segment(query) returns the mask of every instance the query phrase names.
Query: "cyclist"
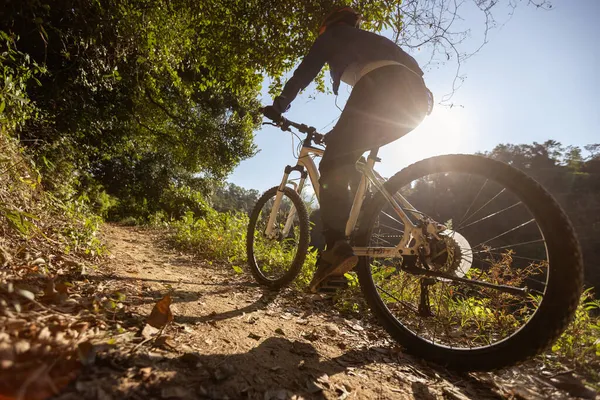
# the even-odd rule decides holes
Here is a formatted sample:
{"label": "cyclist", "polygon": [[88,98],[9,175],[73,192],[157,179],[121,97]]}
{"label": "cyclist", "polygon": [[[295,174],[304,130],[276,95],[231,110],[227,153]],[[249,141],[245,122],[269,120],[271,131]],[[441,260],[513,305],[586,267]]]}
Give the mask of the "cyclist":
{"label": "cyclist", "polygon": [[356,170],[355,164],[364,152],[391,142],[403,136],[416,127],[430,110],[431,94],[424,84],[422,71],[415,60],[388,38],[359,29],[361,17],[352,7],[336,7],[322,20],[318,37],[273,104],[263,109],[264,115],[273,120],[279,120],[294,99],[318,74],[326,62],[329,66],[333,85],[333,91],[337,96],[340,80],[354,87],[341,115],[333,130],[326,135],[326,148],[319,166],[320,174],[320,204],[326,248],[317,261],[317,270],[310,285],[311,291],[316,292],[322,283],[332,276],[341,276],[356,266],[358,260],[345,236],[345,226],[351,209],[352,201],[349,186],[354,187],[360,176]]}

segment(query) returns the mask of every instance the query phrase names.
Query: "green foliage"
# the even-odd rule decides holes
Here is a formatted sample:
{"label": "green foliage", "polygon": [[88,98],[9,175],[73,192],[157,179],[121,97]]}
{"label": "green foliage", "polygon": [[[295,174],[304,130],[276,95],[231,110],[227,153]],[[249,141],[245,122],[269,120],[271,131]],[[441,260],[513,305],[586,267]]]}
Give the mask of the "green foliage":
{"label": "green foliage", "polygon": [[582,294],[580,302],[576,312],[575,318],[568,328],[552,347],[552,353],[558,357],[559,361],[575,366],[577,369],[585,371],[595,377],[596,380],[600,379],[599,373],[600,369],[600,300],[594,299],[593,292],[589,289]]}
{"label": "green foliage", "polygon": [[216,210],[221,212],[238,211],[249,213],[258,199],[260,193],[254,189],[247,190],[232,183],[228,183],[217,187],[211,198],[211,202]]}
{"label": "green foliage", "polygon": [[27,92],[27,86],[32,81],[39,85],[40,83],[37,77],[44,73],[45,69],[30,59],[30,56],[16,49],[15,37],[8,34],[0,29],[0,126],[8,131],[12,131],[18,127],[23,126],[27,120],[33,117],[39,117],[39,111],[29,99]]}
{"label": "green foliage", "polygon": [[[93,213],[88,201],[82,198],[65,202],[50,193],[43,190],[39,183],[41,179],[34,165],[18,146],[16,140],[0,133],[0,146],[4,157],[0,161],[0,169],[5,168],[0,172],[0,232],[5,240],[26,240],[30,243],[51,247],[53,252],[74,253],[82,255],[94,256],[104,253],[105,249],[97,235],[101,221],[100,217]],[[3,167],[8,164],[10,168]]]}
{"label": "green foliage", "polygon": [[[249,221],[247,214],[239,212],[231,213],[221,213],[209,208],[204,216],[196,219],[190,211],[182,219],[170,223],[171,231],[171,238],[178,247],[210,259],[230,264],[236,273],[242,273],[241,267],[247,263],[246,252],[246,232]],[[271,260],[274,265],[290,265],[292,260],[292,254],[281,246],[261,245],[262,241],[257,241],[257,245],[262,247],[256,249],[256,251]],[[307,259],[296,283],[299,288],[306,288],[312,277],[316,260],[316,252],[310,251],[307,255]]]}
{"label": "green foliage", "polygon": [[[155,204],[167,195],[169,185],[188,186],[207,195],[213,182],[223,179],[239,161],[254,154],[253,132],[259,121],[257,98],[263,76],[269,75],[279,87],[282,75],[293,67],[314,41],[319,21],[335,2],[330,0],[263,2],[164,0],[150,2],[127,0],[118,2],[89,0],[62,0],[50,2],[35,0],[8,0],[0,14],[0,22],[7,33],[2,36],[10,51],[2,53],[4,74],[18,84],[9,109],[14,110],[25,91],[47,118],[19,119],[19,136],[35,155],[47,189],[60,192],[60,199],[77,198],[92,180],[101,184],[106,194],[120,199],[112,216],[120,218],[132,215],[144,220],[157,211]],[[366,29],[400,25],[401,19],[396,7],[400,2],[367,1],[354,4],[364,14]],[[189,182],[202,174],[205,188],[200,189]],[[41,86],[26,83],[37,77]]]}
{"label": "green foliage", "polygon": [[173,238],[179,246],[210,259],[235,263],[243,263],[245,259],[245,231],[248,224],[248,216],[241,213],[220,213],[212,209],[208,209],[204,218],[195,218],[192,212],[188,212],[181,220],[171,223],[175,231]]}

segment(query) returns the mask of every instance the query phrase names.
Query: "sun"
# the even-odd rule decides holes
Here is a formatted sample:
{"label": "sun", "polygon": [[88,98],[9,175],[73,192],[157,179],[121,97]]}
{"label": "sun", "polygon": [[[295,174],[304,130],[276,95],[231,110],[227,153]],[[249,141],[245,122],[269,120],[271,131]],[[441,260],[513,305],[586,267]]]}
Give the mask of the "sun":
{"label": "sun", "polygon": [[437,155],[459,153],[464,149],[466,141],[464,115],[464,109],[454,108],[449,108],[438,106],[433,111],[431,115],[427,116],[421,124],[414,130],[400,139],[382,148],[380,154],[383,161],[381,169],[393,172],[397,171],[399,167],[403,167],[419,160]]}

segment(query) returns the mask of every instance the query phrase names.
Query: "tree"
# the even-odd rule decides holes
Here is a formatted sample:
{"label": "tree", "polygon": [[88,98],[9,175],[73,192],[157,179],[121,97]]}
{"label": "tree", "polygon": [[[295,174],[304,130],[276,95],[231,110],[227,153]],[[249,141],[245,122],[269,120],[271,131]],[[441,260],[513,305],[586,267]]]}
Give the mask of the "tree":
{"label": "tree", "polygon": [[[60,188],[76,186],[78,192],[85,191],[84,183],[95,179],[111,194],[118,197],[129,196],[131,201],[157,202],[171,184],[182,187],[196,174],[201,174],[205,182],[221,181],[239,161],[254,154],[252,133],[259,121],[257,98],[263,76],[273,77],[273,91],[282,84],[282,75],[296,64],[316,38],[316,31],[323,15],[337,2],[332,0],[283,0],[278,2],[222,0],[119,0],[7,0],[0,16],[0,23],[12,37],[17,38],[20,50],[49,73],[38,77],[42,86],[28,85],[28,95],[48,118],[31,120],[18,132],[24,143],[38,155],[38,163],[44,171],[46,187],[71,195],[75,192]],[[393,31],[397,41],[409,47],[430,46],[433,55],[446,48],[449,60],[453,48],[460,64],[469,52],[459,52],[458,47],[466,34],[453,31],[460,4],[443,0],[377,1],[358,0],[351,2],[363,15],[365,29]],[[493,20],[492,12],[502,0],[472,0],[486,17],[486,32]],[[322,74],[318,87],[325,88]]]}
{"label": "tree", "polygon": [[248,214],[251,211],[259,197],[260,193],[254,189],[245,189],[232,183],[228,183],[217,187],[211,198],[214,208],[219,211],[224,212],[240,211]]}

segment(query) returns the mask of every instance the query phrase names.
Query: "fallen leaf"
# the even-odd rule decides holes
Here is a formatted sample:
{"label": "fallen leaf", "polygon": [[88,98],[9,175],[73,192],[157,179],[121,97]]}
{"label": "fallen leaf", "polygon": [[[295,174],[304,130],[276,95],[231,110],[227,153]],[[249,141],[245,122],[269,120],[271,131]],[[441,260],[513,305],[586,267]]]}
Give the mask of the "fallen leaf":
{"label": "fallen leaf", "polygon": [[160,329],[164,327],[173,320],[173,315],[170,309],[170,305],[172,301],[170,296],[168,294],[155,304],[146,323],[156,328]]}
{"label": "fallen leaf", "polygon": [[144,337],[144,339],[150,339],[158,334],[160,330],[156,328],[149,324],[146,324],[143,329],[141,333],[142,337]]}

